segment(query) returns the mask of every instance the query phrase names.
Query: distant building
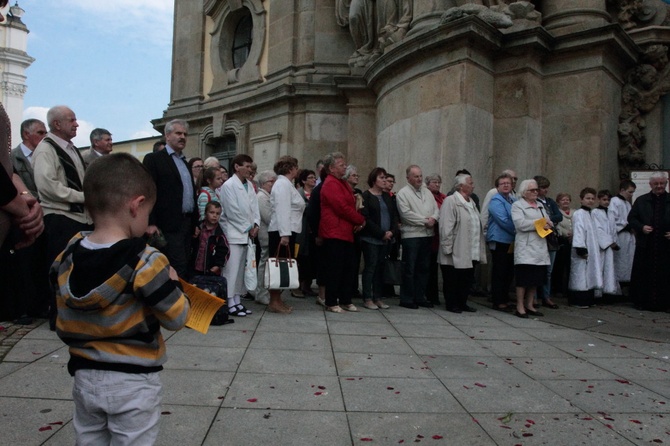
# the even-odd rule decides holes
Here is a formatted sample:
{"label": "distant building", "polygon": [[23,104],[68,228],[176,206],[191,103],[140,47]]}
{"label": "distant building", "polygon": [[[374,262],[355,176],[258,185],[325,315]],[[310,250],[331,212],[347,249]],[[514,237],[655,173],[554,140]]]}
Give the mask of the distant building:
{"label": "distant building", "polygon": [[553,191],[576,193],[587,184],[615,189],[620,176],[651,163],[670,165],[670,106],[666,94],[670,89],[668,5],[661,1],[551,0],[531,2],[504,0],[331,0],[273,1],[251,0],[207,0],[175,3],[171,99],[166,113],[152,124],[160,131],[169,119],[185,118],[191,126],[186,155],[228,159],[236,153],[249,153],[263,170],[269,168],[279,156],[290,153],[310,168],[327,153],[338,149],[364,174],[377,164],[402,177],[407,164],[420,164],[426,173],[438,173],[448,179],[460,168],[471,170],[480,190],[488,190],[498,172],[513,167],[522,179],[541,173],[551,179]]}
{"label": "distant building", "polygon": [[25,11],[19,7],[18,2],[14,5],[3,10],[6,20],[0,24],[0,79],[1,101],[10,118],[12,126],[12,142],[14,146],[20,142],[20,125],[23,120],[23,106],[26,89],[26,80],[25,71],[35,60],[26,53],[28,29],[21,19]]}

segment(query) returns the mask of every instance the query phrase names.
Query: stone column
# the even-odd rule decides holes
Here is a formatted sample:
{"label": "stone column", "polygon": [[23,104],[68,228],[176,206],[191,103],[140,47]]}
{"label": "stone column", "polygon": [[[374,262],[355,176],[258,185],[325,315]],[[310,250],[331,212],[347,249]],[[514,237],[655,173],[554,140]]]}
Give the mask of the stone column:
{"label": "stone column", "polygon": [[441,17],[446,10],[457,5],[455,0],[414,0],[413,5],[413,19],[409,31],[407,35],[408,37],[421,31],[428,28],[433,28],[438,25]]}
{"label": "stone column", "polygon": [[543,21],[543,26],[554,34],[564,34],[573,31],[601,26],[610,22],[610,15],[607,11],[606,6],[606,0],[545,0],[542,7]]}

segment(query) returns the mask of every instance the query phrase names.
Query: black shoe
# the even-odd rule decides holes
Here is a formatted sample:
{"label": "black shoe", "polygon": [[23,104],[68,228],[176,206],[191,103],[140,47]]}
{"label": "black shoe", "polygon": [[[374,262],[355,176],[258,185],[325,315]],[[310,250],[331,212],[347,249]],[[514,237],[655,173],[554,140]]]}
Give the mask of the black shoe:
{"label": "black shoe", "polygon": [[14,321],[15,324],[20,325],[31,325],[33,322],[33,318],[29,316],[25,315],[23,315]]}
{"label": "black shoe", "polygon": [[459,314],[463,312],[462,311],[460,308],[456,307],[446,307],[446,310],[450,312]]}
{"label": "black shoe", "polygon": [[544,316],[544,314],[538,311],[534,311],[527,308],[525,310],[527,314],[531,315],[532,316],[540,317]]}
{"label": "black shoe", "polygon": [[461,308],[461,310],[464,312],[469,312],[473,313],[477,311],[476,309],[467,305],[466,305]]}
{"label": "black shoe", "polygon": [[515,310],[514,313],[514,315],[520,318],[524,318],[525,319],[529,318],[528,314],[526,313],[519,313],[519,312]]}
{"label": "black shoe", "polygon": [[418,305],[412,302],[406,302],[408,303],[402,302],[398,304],[400,305],[399,306],[410,309],[418,309]]}
{"label": "black shoe", "polygon": [[434,304],[430,302],[426,301],[416,304],[420,307],[429,308],[434,308]]}

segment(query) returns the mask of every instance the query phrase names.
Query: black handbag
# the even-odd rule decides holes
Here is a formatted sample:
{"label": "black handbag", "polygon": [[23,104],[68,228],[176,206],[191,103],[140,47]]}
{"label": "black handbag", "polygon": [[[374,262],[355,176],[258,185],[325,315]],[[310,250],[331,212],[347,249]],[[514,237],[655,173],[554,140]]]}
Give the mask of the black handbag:
{"label": "black handbag", "polygon": [[384,262],[383,278],[384,284],[389,285],[402,285],[402,264],[401,260],[393,259],[387,257]]}

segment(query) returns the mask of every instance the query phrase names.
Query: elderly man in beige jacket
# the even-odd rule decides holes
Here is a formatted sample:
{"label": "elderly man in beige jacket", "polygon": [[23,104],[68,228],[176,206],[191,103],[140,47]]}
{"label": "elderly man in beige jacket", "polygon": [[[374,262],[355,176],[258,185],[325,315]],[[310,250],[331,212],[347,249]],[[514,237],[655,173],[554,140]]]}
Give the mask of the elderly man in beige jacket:
{"label": "elderly man in beige jacket", "polygon": [[433,195],[423,183],[422,169],[416,165],[411,165],[406,170],[408,185],[401,189],[396,196],[398,210],[400,215],[403,271],[403,280],[400,290],[400,306],[412,309],[420,307],[431,308],[435,306],[426,299],[425,294],[429,273],[430,251],[431,242],[438,219],[438,208]]}

